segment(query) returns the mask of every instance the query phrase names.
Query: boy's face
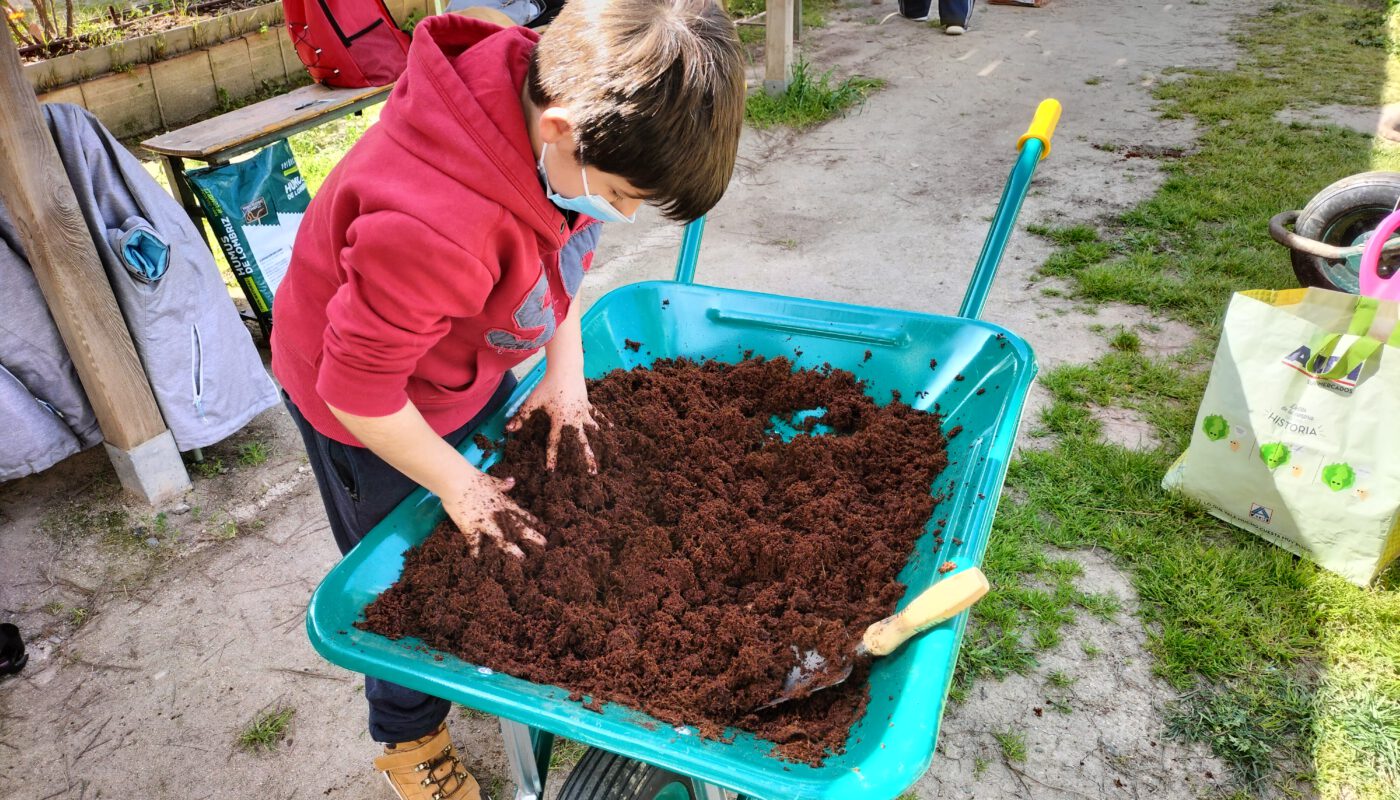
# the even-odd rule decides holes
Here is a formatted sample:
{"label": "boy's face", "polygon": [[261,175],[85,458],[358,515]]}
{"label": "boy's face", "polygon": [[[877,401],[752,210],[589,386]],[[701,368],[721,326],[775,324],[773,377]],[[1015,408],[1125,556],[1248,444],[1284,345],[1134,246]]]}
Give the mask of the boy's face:
{"label": "boy's face", "polygon": [[583,173],[587,172],[587,193],[601,196],[624,216],[633,216],[645,200],[642,193],[623,178],[615,174],[604,172],[592,166],[581,167],[575,156],[575,146],[570,138],[560,142],[552,142],[545,151],[543,160],[549,183],[553,190],[566,197],[576,197],[585,193]]}
{"label": "boy's face", "polygon": [[601,196],[624,216],[632,216],[645,201],[645,195],[621,176],[602,171],[592,166],[582,168],[576,157],[576,147],[567,109],[556,105],[537,112],[534,142],[537,159],[543,153],[543,163],[550,187],[563,197],[576,197],[585,193],[584,176],[586,171],[588,193]]}

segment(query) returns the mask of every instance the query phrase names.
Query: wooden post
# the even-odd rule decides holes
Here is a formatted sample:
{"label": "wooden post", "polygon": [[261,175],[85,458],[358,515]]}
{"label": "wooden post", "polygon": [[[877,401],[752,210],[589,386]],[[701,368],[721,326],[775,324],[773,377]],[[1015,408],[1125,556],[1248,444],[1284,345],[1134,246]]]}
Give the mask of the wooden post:
{"label": "wooden post", "polygon": [[74,194],[34,94],[23,74],[16,47],[7,35],[0,56],[0,196],[14,222],[42,292],[101,427],[109,453],[124,488],[155,505],[189,489],[190,482],[171,433],[166,428]]}
{"label": "wooden post", "polygon": [[786,91],[791,80],[793,59],[794,25],[794,10],[795,0],[766,0],[765,25],[766,29],[764,90],[771,94],[780,94]]}

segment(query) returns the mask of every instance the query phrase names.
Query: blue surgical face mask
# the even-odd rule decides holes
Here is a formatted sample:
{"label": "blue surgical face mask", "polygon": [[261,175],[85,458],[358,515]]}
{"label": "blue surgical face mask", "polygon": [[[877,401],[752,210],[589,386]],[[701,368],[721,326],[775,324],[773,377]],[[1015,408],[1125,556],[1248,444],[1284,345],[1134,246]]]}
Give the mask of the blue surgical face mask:
{"label": "blue surgical face mask", "polygon": [[564,197],[552,190],[544,163],[544,156],[549,143],[544,143],[542,148],[538,166],[539,171],[544,180],[548,199],[559,208],[581,213],[605,222],[633,223],[635,219],[635,213],[630,216],[624,215],[602,196],[589,193],[586,171],[581,168],[584,190],[583,194],[572,198]]}

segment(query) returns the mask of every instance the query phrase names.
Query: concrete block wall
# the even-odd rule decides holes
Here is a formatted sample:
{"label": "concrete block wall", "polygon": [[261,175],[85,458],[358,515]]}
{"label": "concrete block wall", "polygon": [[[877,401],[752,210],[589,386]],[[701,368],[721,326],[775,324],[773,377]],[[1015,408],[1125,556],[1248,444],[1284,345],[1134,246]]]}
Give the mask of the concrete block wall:
{"label": "concrete block wall", "polygon": [[[27,65],[24,70],[41,102],[66,102],[84,106],[118,137],[131,137],[178,126],[218,109],[222,104],[237,102],[266,88],[305,83],[308,79],[284,26],[280,1],[181,28]],[[388,0],[387,6],[400,24],[416,9],[430,14],[435,7],[435,0]]]}

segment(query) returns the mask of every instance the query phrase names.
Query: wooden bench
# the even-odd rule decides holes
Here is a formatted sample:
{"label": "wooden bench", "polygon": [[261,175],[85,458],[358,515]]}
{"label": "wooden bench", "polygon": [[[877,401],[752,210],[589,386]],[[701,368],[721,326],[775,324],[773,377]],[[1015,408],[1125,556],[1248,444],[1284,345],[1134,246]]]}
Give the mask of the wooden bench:
{"label": "wooden bench", "polygon": [[185,159],[210,165],[224,164],[236,157],[292,135],[359,111],[367,106],[384,101],[393,86],[350,89],[329,88],[314,84],[145,140],[142,146],[160,157],[172,192],[200,230],[203,218],[194,193],[185,176]]}

